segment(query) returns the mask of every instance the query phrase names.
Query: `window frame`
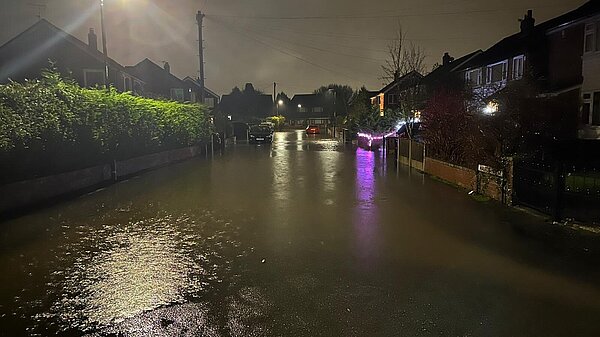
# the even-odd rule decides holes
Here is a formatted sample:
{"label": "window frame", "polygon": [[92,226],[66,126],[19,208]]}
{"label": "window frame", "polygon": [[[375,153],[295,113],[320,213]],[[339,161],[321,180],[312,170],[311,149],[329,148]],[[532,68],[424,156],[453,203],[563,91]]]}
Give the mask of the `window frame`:
{"label": "window frame", "polygon": [[106,80],[106,76],[105,71],[101,69],[97,69],[85,68],[83,71],[84,87],[88,88],[92,87],[88,84],[88,73],[100,73],[101,75],[101,80],[103,82],[98,84],[103,85]]}
{"label": "window frame", "polygon": [[[471,69],[466,71],[466,75],[465,77],[467,82],[475,86],[480,86],[482,83],[482,72],[481,68],[477,68],[475,69]],[[476,72],[476,77],[475,81],[473,81],[472,74]]]}
{"label": "window frame", "polygon": [[[179,102],[184,102],[185,100],[185,92],[183,88],[170,88],[170,96],[171,100]],[[180,98],[175,96],[174,93],[179,93],[177,92],[181,91],[181,100],[178,99]]]}
{"label": "window frame", "polygon": [[[584,53],[591,53],[597,51],[599,46],[597,46],[597,42],[596,41],[598,32],[597,29],[598,24],[594,22],[592,23],[588,23],[585,25],[584,32]],[[588,51],[588,36],[591,36],[590,42],[592,43],[591,47]]]}
{"label": "window frame", "polygon": [[[493,84],[502,82],[507,80],[508,74],[508,60],[505,60],[491,64],[486,67],[486,84]],[[502,65],[501,74],[502,72],[501,79],[496,81],[492,81],[493,69],[495,67],[499,65]]]}
{"label": "window frame", "polygon": [[[517,80],[523,78],[524,72],[525,59],[525,55],[518,55],[520,56],[513,57],[512,62],[513,62],[512,67],[512,78],[513,80]],[[516,67],[517,63],[518,62],[519,62],[520,68]]]}

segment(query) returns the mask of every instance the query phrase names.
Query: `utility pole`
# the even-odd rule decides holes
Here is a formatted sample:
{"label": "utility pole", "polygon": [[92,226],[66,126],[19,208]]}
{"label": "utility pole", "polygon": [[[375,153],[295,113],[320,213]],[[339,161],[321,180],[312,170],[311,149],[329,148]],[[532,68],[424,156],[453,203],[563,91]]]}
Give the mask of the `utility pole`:
{"label": "utility pole", "polygon": [[273,101],[275,106],[274,107],[274,111],[275,115],[278,115],[278,106],[277,97],[276,88],[277,84],[275,81],[273,84]]}
{"label": "utility pole", "polygon": [[104,59],[105,74],[104,75],[104,84],[105,88],[108,88],[108,79],[109,75],[108,60],[107,48],[106,35],[106,31],[104,21],[104,0],[100,0],[100,7],[101,21],[102,43]]}
{"label": "utility pole", "polygon": [[199,55],[199,77],[200,93],[200,97],[201,103],[204,103],[205,93],[205,81],[204,62],[204,58],[203,51],[204,53],[203,42],[203,20],[205,16],[201,11],[198,11],[196,17],[197,22],[198,26],[198,33]]}
{"label": "utility pole", "polygon": [[44,12],[46,9],[46,5],[42,3],[28,3],[28,5],[32,7],[37,8],[38,12],[38,16],[37,14],[38,20],[41,20],[43,17]]}

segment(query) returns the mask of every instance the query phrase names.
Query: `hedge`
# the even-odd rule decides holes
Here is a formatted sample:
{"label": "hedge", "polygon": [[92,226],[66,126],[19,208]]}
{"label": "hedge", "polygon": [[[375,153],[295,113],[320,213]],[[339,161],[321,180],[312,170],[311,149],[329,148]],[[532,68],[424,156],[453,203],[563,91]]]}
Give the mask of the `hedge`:
{"label": "hedge", "polygon": [[201,105],[157,100],[135,96],[129,93],[120,93],[113,89],[85,89],[53,72],[44,72],[41,79],[17,83],[13,82],[0,86],[0,184],[40,176],[69,171],[115,160],[125,159],[150,153],[197,144],[208,139],[212,129],[206,106]]}

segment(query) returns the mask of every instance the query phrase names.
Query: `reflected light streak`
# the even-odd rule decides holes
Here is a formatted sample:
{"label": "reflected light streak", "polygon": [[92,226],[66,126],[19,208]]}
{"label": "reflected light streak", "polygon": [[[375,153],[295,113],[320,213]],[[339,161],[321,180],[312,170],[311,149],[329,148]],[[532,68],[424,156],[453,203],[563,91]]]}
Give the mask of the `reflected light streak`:
{"label": "reflected light streak", "polygon": [[378,244],[377,240],[379,223],[377,206],[374,202],[375,192],[375,154],[374,152],[358,148],[356,152],[356,165],[355,184],[357,199],[357,204],[354,211],[355,215],[354,220],[354,231],[356,239],[358,257],[362,260],[365,268],[372,264],[371,258],[376,253]]}

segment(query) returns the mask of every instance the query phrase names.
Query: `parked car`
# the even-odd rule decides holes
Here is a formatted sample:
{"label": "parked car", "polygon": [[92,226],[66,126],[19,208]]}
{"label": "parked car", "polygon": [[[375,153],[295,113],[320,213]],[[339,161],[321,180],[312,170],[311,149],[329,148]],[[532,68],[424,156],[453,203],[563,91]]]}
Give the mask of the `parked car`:
{"label": "parked car", "polygon": [[273,135],[273,131],[269,126],[263,125],[255,125],[250,127],[249,132],[249,142],[254,143],[268,142],[272,142]]}
{"label": "parked car", "polygon": [[318,134],[320,133],[320,129],[319,126],[313,125],[308,125],[306,129],[306,133],[309,134]]}

